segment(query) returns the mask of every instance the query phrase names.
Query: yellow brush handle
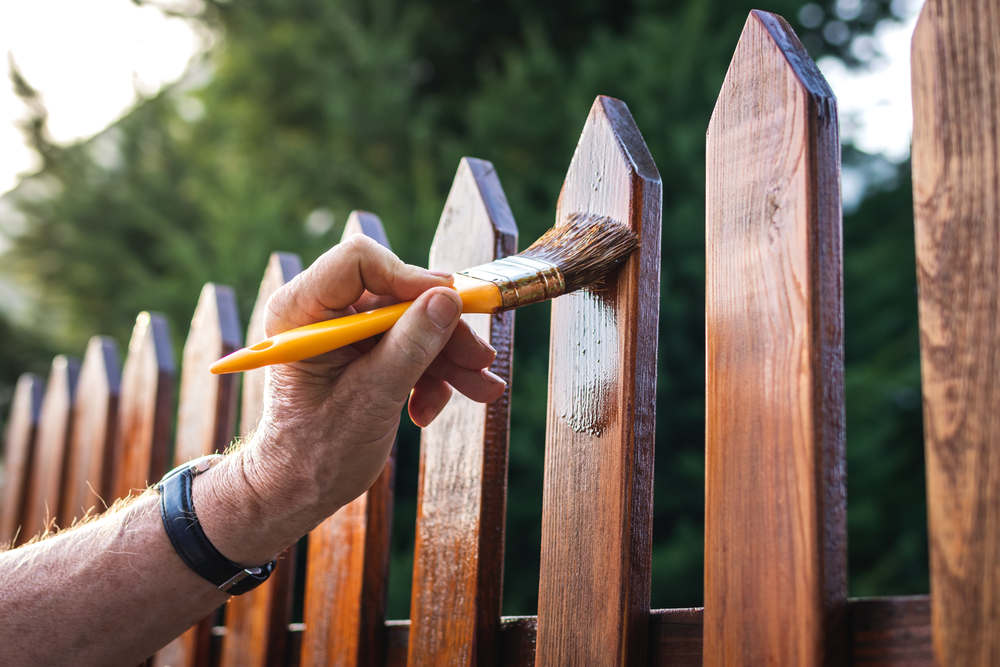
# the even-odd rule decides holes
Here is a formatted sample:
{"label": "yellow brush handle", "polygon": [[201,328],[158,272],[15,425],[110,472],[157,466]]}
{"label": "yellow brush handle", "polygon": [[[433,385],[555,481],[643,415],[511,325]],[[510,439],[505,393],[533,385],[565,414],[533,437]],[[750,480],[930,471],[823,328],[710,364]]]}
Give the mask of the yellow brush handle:
{"label": "yellow brush handle", "polygon": [[[251,346],[238,350],[214,363],[210,368],[212,373],[219,374],[245,371],[273,364],[288,363],[305,359],[349,345],[387,331],[414,302],[407,301],[382,308],[315,323],[292,329],[272,336]],[[496,286],[490,283],[456,276],[456,287],[463,302],[463,313],[491,313],[501,305],[500,293]]]}

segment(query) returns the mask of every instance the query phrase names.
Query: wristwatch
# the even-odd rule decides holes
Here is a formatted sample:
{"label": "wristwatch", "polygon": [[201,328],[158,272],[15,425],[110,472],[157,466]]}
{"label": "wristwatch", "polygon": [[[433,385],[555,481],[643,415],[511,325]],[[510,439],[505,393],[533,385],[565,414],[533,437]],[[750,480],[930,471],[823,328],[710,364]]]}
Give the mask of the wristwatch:
{"label": "wristwatch", "polygon": [[196,514],[192,497],[192,483],[194,477],[206,471],[224,457],[219,454],[210,454],[182,464],[167,473],[155,486],[160,495],[160,509],[162,521],[168,537],[177,553],[187,566],[200,576],[213,584],[222,592],[232,595],[238,595],[249,591],[261,584],[269,577],[276,564],[275,559],[261,566],[247,567],[230,561],[213,546],[202,529]]}

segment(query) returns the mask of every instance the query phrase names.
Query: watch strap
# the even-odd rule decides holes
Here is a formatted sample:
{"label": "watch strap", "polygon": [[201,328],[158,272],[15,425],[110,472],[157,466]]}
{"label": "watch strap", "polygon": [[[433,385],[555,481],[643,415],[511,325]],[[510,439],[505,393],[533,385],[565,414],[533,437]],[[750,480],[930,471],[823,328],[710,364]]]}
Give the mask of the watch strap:
{"label": "watch strap", "polygon": [[269,577],[276,564],[274,560],[257,567],[245,567],[229,560],[214,547],[204,532],[196,515],[192,494],[193,478],[197,471],[197,466],[188,464],[169,472],[157,485],[160,495],[160,511],[163,524],[168,537],[176,552],[189,568],[224,592],[235,596],[253,589]]}

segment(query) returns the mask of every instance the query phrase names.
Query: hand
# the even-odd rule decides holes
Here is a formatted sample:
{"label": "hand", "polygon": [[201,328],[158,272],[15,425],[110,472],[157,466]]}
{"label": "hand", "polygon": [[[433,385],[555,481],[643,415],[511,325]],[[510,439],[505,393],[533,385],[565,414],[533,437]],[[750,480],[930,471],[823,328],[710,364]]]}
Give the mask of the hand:
{"label": "hand", "polygon": [[408,401],[409,416],[419,427],[429,424],[449,400],[453,387],[475,401],[494,401],[504,392],[505,382],[487,370],[496,352],[459,318],[461,301],[451,285],[451,276],[408,265],[373,240],[358,235],[334,247],[270,298],[265,326],[268,336],[291,328],[415,298],[415,303],[381,339],[366,341],[303,361],[269,367],[263,414],[256,434],[238,454],[245,483],[262,502],[256,504],[287,516],[310,517],[300,534],[368,489],[381,472],[394,441],[402,407]]}

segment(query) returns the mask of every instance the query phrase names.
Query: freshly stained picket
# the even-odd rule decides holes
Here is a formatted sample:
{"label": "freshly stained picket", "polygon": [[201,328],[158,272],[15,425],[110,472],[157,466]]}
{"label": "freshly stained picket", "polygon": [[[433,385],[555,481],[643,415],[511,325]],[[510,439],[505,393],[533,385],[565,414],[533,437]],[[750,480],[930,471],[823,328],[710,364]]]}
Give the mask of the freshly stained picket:
{"label": "freshly stained picket", "polygon": [[572,213],[583,212],[608,216],[634,229],[641,245],[603,289],[582,291],[555,299],[552,305],[548,407],[543,494],[536,664],[644,664],[647,653],[652,527],[652,488],[660,247],[661,189],[660,176],[625,103],[602,95],[594,102],[570,165],[557,206],[555,224],[562,224]]}
{"label": "freshly stained picket", "polygon": [[24,541],[23,523],[26,500],[29,490],[31,473],[36,443],[37,430],[44,390],[44,381],[36,374],[26,373],[20,376],[16,384],[4,437],[4,469],[3,504],[0,508],[0,549],[17,541]]}
{"label": "freshly stained picket", "polygon": [[939,665],[1000,665],[1000,406],[1000,99],[1000,6],[993,0],[927,0],[913,37],[913,189],[915,218],[930,553],[933,639]]}
{"label": "freshly stained picket", "polygon": [[[381,665],[384,653],[384,627],[395,461],[394,448],[384,469],[370,489],[320,524],[309,534],[304,605],[305,628],[302,638],[302,664],[350,666],[355,665]],[[389,244],[379,218],[370,212],[353,211],[347,220],[342,240],[354,234],[364,234],[388,248]]]}
{"label": "freshly stained picket", "polygon": [[134,491],[140,491],[160,478],[167,471],[171,419],[176,372],[168,324],[160,313],[142,312],[137,317],[130,339],[127,356],[123,366],[119,407],[119,418],[112,459],[111,486],[110,498],[124,498]]}
{"label": "freshly stained picket", "polygon": [[[211,363],[239,348],[242,343],[234,293],[229,287],[208,283],[203,288],[196,307],[183,351],[175,449],[173,464],[177,465],[206,454],[225,451],[234,434],[238,375],[212,375],[208,369]],[[186,632],[157,653],[153,664],[158,666],[183,667],[208,664],[213,616],[209,617]]]}
{"label": "freshly stained picket", "polygon": [[754,10],[745,25],[709,125],[707,140],[706,241],[706,477],[704,661],[706,665],[759,664],[817,665],[838,663],[846,645],[846,556],[841,247],[838,122],[834,95],[784,19]]}
{"label": "freshly stained picket", "polygon": [[[434,422],[422,431],[408,655],[408,665],[493,665],[498,657],[497,645],[501,606],[509,421],[509,389],[493,404],[479,404],[456,392]],[[517,227],[492,163],[483,160],[462,158],[447,199],[430,252],[429,269],[454,272],[516,253]],[[462,316],[477,334],[498,350],[490,369],[509,383],[511,378],[514,313],[509,311],[496,314],[468,314]]]}
{"label": "freshly stained picket", "polygon": [[110,471],[117,420],[121,373],[118,348],[114,340],[104,336],[95,336],[89,341],[81,368],[73,410],[72,426],[67,454],[66,477],[62,495],[59,524],[67,525],[91,511],[101,512],[114,499],[110,497],[111,488]]}
{"label": "freshly stained picket", "polygon": [[[63,355],[58,355],[53,359],[40,412],[35,452],[24,516],[23,534],[26,539],[50,527],[58,518],[67,462],[67,446],[72,425],[72,407],[79,370],[79,361]],[[66,526],[57,524],[61,528]]]}
{"label": "freshly stained picket", "polygon": [[[226,608],[226,634],[222,643],[221,662],[222,667],[260,667],[285,664],[287,625],[290,620],[295,561],[295,548],[291,547],[279,559],[278,566],[266,582],[248,593],[231,598]],[[298,256],[290,253],[275,252],[270,256],[248,324],[246,338],[248,345],[265,337],[264,324],[267,300],[274,292],[302,270],[301,261]],[[266,373],[266,368],[244,372],[239,433],[248,438],[256,428],[262,412]]]}

